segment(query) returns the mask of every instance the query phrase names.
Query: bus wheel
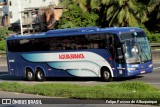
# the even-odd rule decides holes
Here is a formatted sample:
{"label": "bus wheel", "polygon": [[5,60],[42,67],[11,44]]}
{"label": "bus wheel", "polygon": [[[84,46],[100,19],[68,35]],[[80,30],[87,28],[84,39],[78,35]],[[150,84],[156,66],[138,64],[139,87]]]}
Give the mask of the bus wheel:
{"label": "bus wheel", "polygon": [[103,69],[101,73],[101,77],[103,81],[108,82],[110,81],[112,77],[110,71],[107,69]]}
{"label": "bus wheel", "polygon": [[34,81],[35,79],[35,77],[31,69],[27,68],[29,69],[26,69],[26,77],[28,81]]}
{"label": "bus wheel", "polygon": [[37,69],[36,74],[36,79],[39,81],[45,81],[45,76],[43,70],[39,69]]}

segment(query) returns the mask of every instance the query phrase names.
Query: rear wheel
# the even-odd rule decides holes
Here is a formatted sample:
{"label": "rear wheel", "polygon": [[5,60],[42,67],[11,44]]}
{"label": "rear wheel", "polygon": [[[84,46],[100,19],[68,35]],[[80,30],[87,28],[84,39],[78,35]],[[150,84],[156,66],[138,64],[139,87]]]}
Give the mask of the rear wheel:
{"label": "rear wheel", "polygon": [[110,71],[107,69],[103,69],[101,73],[101,76],[102,80],[107,82],[111,81],[112,76],[111,75]]}
{"label": "rear wheel", "polygon": [[36,79],[39,81],[45,81],[45,77],[44,73],[42,69],[37,69],[36,74]]}
{"label": "rear wheel", "polygon": [[35,76],[32,71],[32,70],[28,68],[27,70],[26,68],[26,77],[28,81],[34,81],[35,80]]}

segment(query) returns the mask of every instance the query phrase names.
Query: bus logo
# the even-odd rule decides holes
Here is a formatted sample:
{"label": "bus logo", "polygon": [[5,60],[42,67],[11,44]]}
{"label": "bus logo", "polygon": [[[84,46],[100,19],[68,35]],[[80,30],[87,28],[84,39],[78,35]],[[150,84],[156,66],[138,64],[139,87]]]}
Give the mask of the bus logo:
{"label": "bus logo", "polygon": [[84,54],[60,54],[59,57],[59,59],[85,59]]}

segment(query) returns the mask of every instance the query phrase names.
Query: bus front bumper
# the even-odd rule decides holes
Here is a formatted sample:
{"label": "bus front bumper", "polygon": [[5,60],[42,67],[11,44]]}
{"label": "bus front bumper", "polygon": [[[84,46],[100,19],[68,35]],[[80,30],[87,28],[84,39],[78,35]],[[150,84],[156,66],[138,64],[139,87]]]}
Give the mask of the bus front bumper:
{"label": "bus front bumper", "polygon": [[153,71],[153,67],[149,67],[151,68],[147,68],[139,70],[127,70],[127,77],[129,77],[143,74],[150,73]]}

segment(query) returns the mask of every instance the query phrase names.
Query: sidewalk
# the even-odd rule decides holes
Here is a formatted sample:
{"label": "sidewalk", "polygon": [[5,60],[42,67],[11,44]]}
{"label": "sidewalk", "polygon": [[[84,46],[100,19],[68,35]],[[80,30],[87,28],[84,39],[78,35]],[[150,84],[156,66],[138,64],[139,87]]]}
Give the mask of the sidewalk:
{"label": "sidewalk", "polygon": [[7,62],[6,57],[0,57],[0,66],[7,66]]}

